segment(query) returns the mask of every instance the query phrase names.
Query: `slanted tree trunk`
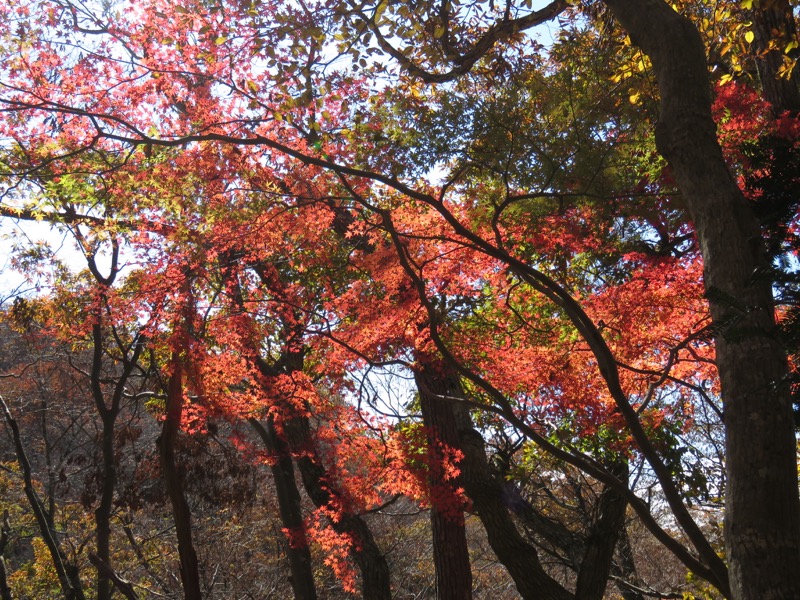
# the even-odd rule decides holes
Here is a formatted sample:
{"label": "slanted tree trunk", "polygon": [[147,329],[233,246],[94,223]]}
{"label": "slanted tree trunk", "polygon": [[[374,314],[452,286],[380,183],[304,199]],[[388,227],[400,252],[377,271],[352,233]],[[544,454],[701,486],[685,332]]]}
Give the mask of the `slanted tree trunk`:
{"label": "slanted tree trunk", "polygon": [[302,513],[300,494],[297,487],[291,454],[288,446],[275,430],[273,419],[269,416],[266,426],[252,417],[250,422],[271,454],[273,462],[270,467],[273,476],[282,524],[291,534],[285,546],[290,565],[292,589],[296,600],[313,600],[317,598],[313,574],[313,566]]}
{"label": "slanted tree trunk", "polygon": [[[350,536],[355,541],[351,551],[351,556],[358,566],[362,576],[362,597],[378,600],[392,600],[389,566],[380,550],[369,527],[361,516],[354,512],[345,508],[339,516],[339,520],[331,523],[331,527],[338,533]],[[327,470],[318,455],[311,433],[311,427],[307,417],[296,417],[287,421],[284,425],[292,453],[296,456],[296,460],[306,492],[314,505],[320,508],[339,503],[335,501],[338,493],[335,483],[329,476]]]}
{"label": "slanted tree trunk", "polygon": [[768,266],[757,222],[724,162],[710,110],[711,100],[704,48],[697,29],[662,0],[605,0],[630,36],[652,60],[662,99],[656,141],[660,153],[667,159],[693,218],[704,261],[704,283],[710,302],[716,342],[716,360],[721,379],[727,454],[726,541],[731,593],[736,600],[772,600],[800,597],[800,503],[798,499],[796,453],[786,354],[775,334],[774,309],[770,283],[753,277],[754,270]]}
{"label": "slanted tree trunk", "polygon": [[2,396],[0,396],[0,406],[3,411],[6,422],[11,430],[16,456],[22,474],[25,494],[37,523],[38,528],[51,556],[51,560],[64,596],[65,600],[87,600],[85,595],[77,566],[69,562],[62,549],[55,529],[34,486],[31,466],[24,448],[18,424],[11,414]]}
{"label": "slanted tree trunk", "polygon": [[[279,408],[284,410],[283,428],[289,451],[295,459],[305,490],[314,505],[318,508],[330,506],[339,494],[335,481],[330,478],[327,470],[320,457],[313,439],[311,425],[307,416],[296,414],[290,403],[282,403],[278,398]],[[392,600],[391,584],[389,567],[366,522],[361,516],[346,508],[340,510],[339,519],[330,525],[338,533],[348,535],[354,542],[350,552],[361,573],[362,597],[373,600]],[[269,378],[302,370],[305,348],[301,340],[304,332],[302,315],[288,308],[283,330],[286,347],[280,358],[272,365],[259,356],[257,350],[253,354],[255,364],[262,376]],[[270,265],[259,263],[251,265],[260,278],[263,285],[268,288],[279,298],[285,294],[285,289],[278,273],[271,270]],[[338,507],[343,505],[339,502],[334,502]]]}
{"label": "slanted tree trunk", "polygon": [[[609,578],[616,541],[623,526],[627,503],[615,489],[606,486],[600,494],[595,518],[586,541],[581,543],[582,550],[574,562],[578,575],[575,595],[568,591],[544,571],[535,548],[522,537],[512,519],[506,502],[507,492],[502,483],[492,472],[487,460],[483,437],[474,429],[468,410],[454,400],[465,396],[459,377],[442,363],[438,363],[437,367],[420,370],[417,376],[421,396],[434,405],[439,413],[450,413],[442,420],[455,423],[458,431],[457,447],[464,455],[459,465],[461,476],[459,482],[464,488],[487,533],[488,540],[498,559],[509,572],[521,597],[526,600],[568,600],[575,598],[582,600],[599,600],[603,598]],[[551,537],[557,538],[557,546],[568,546],[567,551],[573,554],[578,541],[568,532],[561,531]],[[627,466],[621,464],[612,469],[623,481],[627,476]],[[452,398],[450,401],[434,397],[435,393]]]}
{"label": "slanted tree trunk", "polygon": [[[377,600],[392,600],[391,584],[389,567],[368,526],[361,516],[345,507],[341,509],[338,520],[331,522],[331,527],[338,533],[348,535],[354,542],[350,552],[361,573],[362,597]],[[283,424],[286,448],[295,459],[306,493],[317,508],[327,507],[332,505],[343,506],[337,499],[338,491],[335,483],[329,476],[326,468],[319,457],[311,432],[311,426],[308,418],[304,416],[289,416]],[[262,361],[256,361],[264,376],[274,376],[268,365]]]}

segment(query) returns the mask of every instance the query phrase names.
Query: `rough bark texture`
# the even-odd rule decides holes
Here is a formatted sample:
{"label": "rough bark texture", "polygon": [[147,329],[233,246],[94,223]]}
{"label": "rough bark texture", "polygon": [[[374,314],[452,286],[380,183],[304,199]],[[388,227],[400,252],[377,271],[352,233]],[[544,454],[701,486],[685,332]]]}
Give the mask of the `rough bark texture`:
{"label": "rough bark texture", "polygon": [[159,443],[162,471],[166,489],[173,510],[180,561],[180,574],[183,587],[185,600],[202,600],[197,555],[193,545],[191,527],[191,512],[186,500],[175,460],[175,444],[180,427],[183,406],[182,369],[179,358],[172,358],[173,371],[168,384],[166,414]]}
{"label": "rough bark texture", "polygon": [[277,435],[272,418],[268,418],[266,427],[255,419],[249,419],[275,461],[270,467],[273,476],[282,524],[284,528],[291,532],[291,539],[287,540],[286,551],[290,565],[292,589],[296,600],[313,600],[317,598],[313,575],[313,566],[305,530],[305,525],[302,513],[300,494],[296,484],[293,464],[288,445]]}
{"label": "rough bark texture", "polygon": [[726,500],[726,546],[730,572],[730,593],[738,600],[772,600],[800,597],[800,505],[798,498],[794,433],[785,354],[774,333],[775,325],[770,284],[751,278],[755,269],[766,266],[758,225],[723,160],[710,110],[710,95],[704,48],[696,28],[661,0],[605,0],[626,30],[652,61],[662,99],[659,124],[655,133],[659,151],[669,162],[693,218],[704,261],[704,274],[716,335],[716,350],[725,414],[728,486]]}

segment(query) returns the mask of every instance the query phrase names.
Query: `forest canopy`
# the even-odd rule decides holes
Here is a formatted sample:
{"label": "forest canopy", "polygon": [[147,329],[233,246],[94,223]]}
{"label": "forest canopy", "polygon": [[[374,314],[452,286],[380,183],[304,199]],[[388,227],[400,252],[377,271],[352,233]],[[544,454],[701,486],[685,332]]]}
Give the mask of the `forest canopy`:
{"label": "forest canopy", "polygon": [[800,511],[797,466],[799,311],[800,98],[796,12],[787,0],[483,2],[144,0],[11,0],[0,6],[0,217],[7,255],[2,274],[22,283],[0,290],[0,396],[4,427],[1,445],[0,598],[132,599],[161,598],[573,599],[722,598],[749,600],[800,598]]}

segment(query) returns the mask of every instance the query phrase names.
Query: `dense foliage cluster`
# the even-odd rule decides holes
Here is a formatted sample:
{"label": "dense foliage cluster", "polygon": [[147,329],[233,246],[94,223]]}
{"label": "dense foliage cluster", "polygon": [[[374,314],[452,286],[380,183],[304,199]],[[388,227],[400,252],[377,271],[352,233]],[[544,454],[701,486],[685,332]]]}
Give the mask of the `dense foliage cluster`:
{"label": "dense foliage cluster", "polygon": [[800,531],[793,401],[798,395],[800,138],[796,16],[787,1],[666,2],[662,0],[483,2],[144,0],[140,1],[9,0],[0,7],[0,210],[9,251],[4,270],[25,277],[20,286],[1,290],[0,383],[6,435],[1,443],[0,598],[337,598],[575,598],[787,598],[799,593]]}

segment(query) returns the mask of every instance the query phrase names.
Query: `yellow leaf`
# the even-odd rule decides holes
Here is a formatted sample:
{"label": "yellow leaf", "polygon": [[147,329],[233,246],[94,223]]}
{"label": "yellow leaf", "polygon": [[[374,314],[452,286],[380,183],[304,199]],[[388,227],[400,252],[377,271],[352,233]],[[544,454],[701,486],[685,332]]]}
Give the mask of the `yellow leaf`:
{"label": "yellow leaf", "polygon": [[634,105],[638,103],[640,97],[640,93],[636,92],[629,96],[629,102]]}
{"label": "yellow leaf", "polygon": [[382,0],[378,5],[375,10],[374,17],[374,23],[378,24],[382,16],[388,5],[388,3],[386,0]]}
{"label": "yellow leaf", "polygon": [[754,40],[755,34],[751,31],[749,31],[745,33],[745,39],[747,43],[752,43]]}

